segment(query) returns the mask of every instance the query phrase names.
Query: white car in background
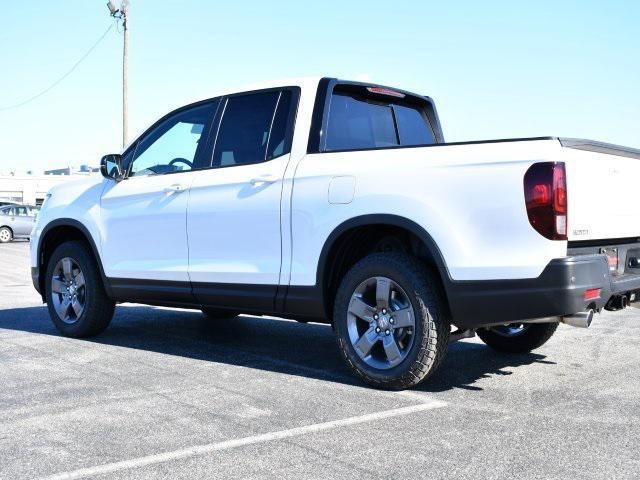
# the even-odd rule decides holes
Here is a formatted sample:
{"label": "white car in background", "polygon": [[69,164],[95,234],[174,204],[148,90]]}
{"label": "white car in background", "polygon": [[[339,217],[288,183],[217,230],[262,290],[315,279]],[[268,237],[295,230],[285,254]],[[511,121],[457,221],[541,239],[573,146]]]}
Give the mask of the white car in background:
{"label": "white car in background", "polygon": [[250,91],[235,91],[184,106],[162,117],[121,153],[102,158],[102,177],[54,187],[39,217],[31,245],[32,278],[57,328],[66,336],[81,337],[98,334],[108,326],[118,301],[198,309],[217,322],[245,313],[333,324],[345,362],[360,378],[377,387],[395,389],[411,387],[431,375],[440,364],[450,341],[476,334],[494,350],[525,353],[546,343],[561,323],[587,328],[601,309],[620,310],[637,301],[640,290],[640,189],[640,151],[592,141],[550,137],[445,143],[434,103],[429,97],[377,85],[326,78],[265,85]]}
{"label": "white car in background", "polygon": [[0,243],[6,243],[18,238],[28,238],[34,226],[34,224],[39,208],[30,206],[20,205],[5,205],[0,208]]}

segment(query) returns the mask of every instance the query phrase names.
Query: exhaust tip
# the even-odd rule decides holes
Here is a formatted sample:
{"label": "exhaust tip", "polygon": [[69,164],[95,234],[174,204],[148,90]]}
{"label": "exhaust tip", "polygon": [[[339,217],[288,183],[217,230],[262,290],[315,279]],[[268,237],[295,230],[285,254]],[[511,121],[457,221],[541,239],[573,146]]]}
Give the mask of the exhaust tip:
{"label": "exhaust tip", "polygon": [[565,316],[561,318],[561,322],[568,325],[580,328],[588,328],[591,324],[593,320],[594,314],[594,309],[590,309],[584,312],[579,312],[572,315]]}

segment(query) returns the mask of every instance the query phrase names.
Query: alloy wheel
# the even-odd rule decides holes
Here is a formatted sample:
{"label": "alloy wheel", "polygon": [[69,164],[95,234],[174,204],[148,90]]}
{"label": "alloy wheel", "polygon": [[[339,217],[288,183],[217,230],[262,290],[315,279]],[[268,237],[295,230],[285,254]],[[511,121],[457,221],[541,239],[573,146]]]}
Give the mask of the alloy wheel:
{"label": "alloy wheel", "polygon": [[386,370],[397,366],[407,357],[414,343],[415,331],[415,312],[407,295],[401,287],[394,281],[386,277],[377,276],[369,278],[357,286],[350,299],[347,316],[347,328],[350,341],[357,355],[369,366],[378,369]]}
{"label": "alloy wheel", "polygon": [[53,271],[53,275],[51,281],[51,292],[52,302],[56,312],[61,320],[68,324],[76,323],[81,316],[84,310],[86,301],[86,288],[84,275],[80,267],[76,261],[69,257],[64,257],[58,261]]}

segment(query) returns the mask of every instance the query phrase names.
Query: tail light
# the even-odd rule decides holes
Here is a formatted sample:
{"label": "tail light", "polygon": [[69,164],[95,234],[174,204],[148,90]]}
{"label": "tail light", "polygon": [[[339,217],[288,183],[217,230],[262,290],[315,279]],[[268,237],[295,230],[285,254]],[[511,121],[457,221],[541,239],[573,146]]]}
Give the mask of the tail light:
{"label": "tail light", "polygon": [[596,288],[592,289],[588,289],[584,291],[583,296],[584,300],[592,300],[599,299],[601,295],[601,289],[599,288]]}
{"label": "tail light", "polygon": [[553,240],[567,240],[567,193],[565,163],[561,162],[542,162],[531,165],[524,177],[525,201],[529,220],[534,229],[547,238]]}

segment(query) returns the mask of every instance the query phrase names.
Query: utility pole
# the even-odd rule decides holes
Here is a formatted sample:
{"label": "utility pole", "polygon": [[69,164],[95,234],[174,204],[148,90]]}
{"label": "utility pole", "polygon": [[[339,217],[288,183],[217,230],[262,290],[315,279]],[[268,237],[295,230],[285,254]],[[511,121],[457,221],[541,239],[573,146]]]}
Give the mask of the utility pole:
{"label": "utility pole", "polygon": [[127,0],[123,0],[121,8],[123,17],[123,26],[124,30],[123,35],[123,74],[122,78],[123,84],[122,108],[123,122],[123,147],[127,145],[128,141],[128,51],[129,29],[129,6]]}
{"label": "utility pole", "polygon": [[128,142],[128,52],[129,30],[129,4],[128,0],[122,0],[120,8],[116,8],[112,0],[109,0],[107,4],[112,17],[122,21],[123,31],[123,53],[122,76],[122,138],[123,148]]}

